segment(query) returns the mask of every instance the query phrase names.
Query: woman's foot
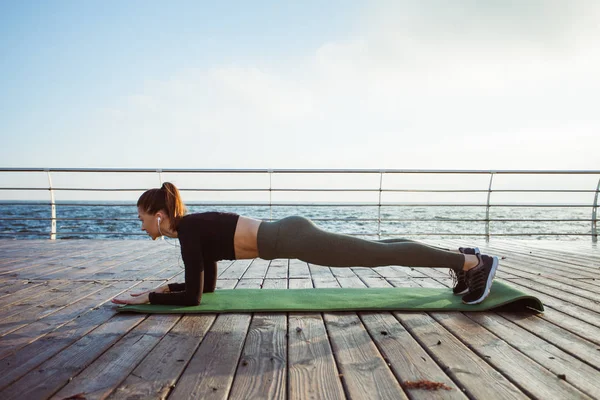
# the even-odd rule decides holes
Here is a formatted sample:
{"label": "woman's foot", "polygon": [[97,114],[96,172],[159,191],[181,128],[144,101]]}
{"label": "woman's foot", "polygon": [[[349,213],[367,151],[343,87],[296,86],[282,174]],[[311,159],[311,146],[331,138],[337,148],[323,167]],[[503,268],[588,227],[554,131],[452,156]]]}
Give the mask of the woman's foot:
{"label": "woman's foot", "polygon": [[[466,270],[460,270],[456,271],[450,268],[450,275],[453,280],[453,295],[464,295],[469,292],[469,288],[466,279]],[[480,254],[480,250],[476,247],[472,248],[466,248],[460,247],[459,250],[460,253],[468,255],[473,255]]]}
{"label": "woman's foot", "polygon": [[476,304],[480,303],[489,295],[492,284],[498,265],[498,258],[494,256],[482,255],[476,255],[479,261],[477,266],[466,271],[466,279],[469,289],[469,293],[462,297],[463,304]]}

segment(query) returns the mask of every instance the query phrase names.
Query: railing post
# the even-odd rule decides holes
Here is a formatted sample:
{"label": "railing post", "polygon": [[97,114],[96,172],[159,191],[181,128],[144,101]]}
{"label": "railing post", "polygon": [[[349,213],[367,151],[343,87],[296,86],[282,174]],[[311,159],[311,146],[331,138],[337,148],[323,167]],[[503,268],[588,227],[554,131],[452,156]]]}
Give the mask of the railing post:
{"label": "railing post", "polygon": [[381,205],[382,195],[382,189],[383,171],[380,171],[380,179],[378,201],[378,230],[377,232],[378,236],[378,240],[381,240],[381,209],[382,203]]}
{"label": "railing post", "polygon": [[[157,169],[156,172],[158,173],[159,183],[159,188],[162,188],[163,183],[162,174],[162,169]],[[165,240],[164,236],[160,236],[159,240]]]}
{"label": "railing post", "polygon": [[592,211],[592,241],[593,243],[597,243],[598,239],[597,224],[597,217],[598,199],[600,188],[600,181],[599,179],[597,186],[594,199]]}
{"label": "railing post", "polygon": [[50,196],[51,206],[51,225],[50,240],[56,240],[56,209],[54,193],[53,191],[50,170],[46,169],[48,179]]}
{"label": "railing post", "polygon": [[485,227],[486,235],[486,242],[490,243],[489,242],[490,238],[490,220],[489,216],[490,206],[490,200],[492,189],[491,191],[493,181],[494,173],[493,171],[490,171],[490,179],[489,183],[487,199],[486,206],[486,229]]}
{"label": "railing post", "polygon": [[273,217],[272,216],[272,176],[273,170],[271,169],[268,170],[269,176],[269,200],[270,216],[269,220],[272,221]]}

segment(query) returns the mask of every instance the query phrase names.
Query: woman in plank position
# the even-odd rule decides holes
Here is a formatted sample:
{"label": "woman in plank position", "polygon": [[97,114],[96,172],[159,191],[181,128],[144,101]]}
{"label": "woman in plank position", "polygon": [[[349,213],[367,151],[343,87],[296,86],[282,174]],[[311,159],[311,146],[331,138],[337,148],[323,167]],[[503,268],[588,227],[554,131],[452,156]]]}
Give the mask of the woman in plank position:
{"label": "woman in plank position", "polygon": [[261,258],[267,260],[279,258],[295,258],[312,264],[334,267],[374,267],[396,265],[415,267],[442,267],[449,268],[454,281],[453,294],[463,295],[462,301],[467,304],[478,304],[488,296],[498,265],[497,257],[482,255],[477,248],[460,248],[458,253],[432,247],[406,239],[395,239],[374,241],[323,231],[306,218],[294,216],[271,222],[265,222],[231,213],[211,212],[187,214],[178,189],[171,183],[164,183],[160,189],[150,189],[143,193],[137,202],[139,218],[143,229],[153,240],[163,236],[179,239],[182,257],[185,267],[185,283],[175,283],[161,286],[151,291],[134,294],[128,299],[112,299],[116,304],[142,304],[146,303],[191,306],[200,304],[202,293],[215,291],[217,276],[217,261]]}

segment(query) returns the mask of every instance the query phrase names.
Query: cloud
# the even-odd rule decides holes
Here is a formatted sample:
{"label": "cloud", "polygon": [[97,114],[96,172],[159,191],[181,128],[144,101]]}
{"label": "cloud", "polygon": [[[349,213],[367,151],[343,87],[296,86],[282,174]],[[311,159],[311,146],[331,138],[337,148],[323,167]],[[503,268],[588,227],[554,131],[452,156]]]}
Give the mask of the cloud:
{"label": "cloud", "polygon": [[[188,144],[182,151],[192,156],[196,145],[214,149],[204,160],[210,165],[233,160],[262,165],[306,165],[334,157],[346,166],[394,167],[398,165],[398,154],[402,155],[402,167],[435,165],[439,167],[483,168],[492,167],[487,156],[478,156],[459,161],[452,155],[464,149],[490,151],[501,148],[506,157],[494,164],[495,168],[518,161],[524,166],[530,159],[517,143],[540,144],[550,154],[569,154],[561,159],[554,159],[556,167],[580,165],[578,136],[587,139],[592,146],[600,144],[590,133],[600,128],[600,117],[593,106],[600,103],[600,50],[597,45],[600,33],[596,22],[600,16],[598,3],[579,1],[480,2],[463,0],[451,4],[440,1],[386,1],[363,18],[359,29],[345,40],[327,41],[292,67],[281,60],[260,66],[244,64],[180,70],[166,78],[148,82],[143,91],[123,97],[100,112],[97,127],[117,139],[127,132],[130,142],[165,141]],[[249,160],[248,154],[267,158]]]}

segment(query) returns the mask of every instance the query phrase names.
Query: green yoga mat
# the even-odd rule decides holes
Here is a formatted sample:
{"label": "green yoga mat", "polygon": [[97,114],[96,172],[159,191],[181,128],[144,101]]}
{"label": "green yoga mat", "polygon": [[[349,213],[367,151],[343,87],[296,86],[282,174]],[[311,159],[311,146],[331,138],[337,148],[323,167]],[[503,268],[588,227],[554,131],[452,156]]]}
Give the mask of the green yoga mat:
{"label": "green yoga mat", "polygon": [[200,305],[188,307],[146,304],[120,306],[117,311],[124,312],[157,313],[235,313],[258,312],[313,312],[338,311],[481,311],[499,308],[514,310],[534,310],[542,313],[544,308],[539,300],[496,280],[493,285],[489,296],[482,303],[475,305],[462,304],[460,296],[454,296],[449,288],[414,288],[410,287],[382,288],[330,288],[308,289],[248,289],[218,290],[213,293],[204,294]]}

